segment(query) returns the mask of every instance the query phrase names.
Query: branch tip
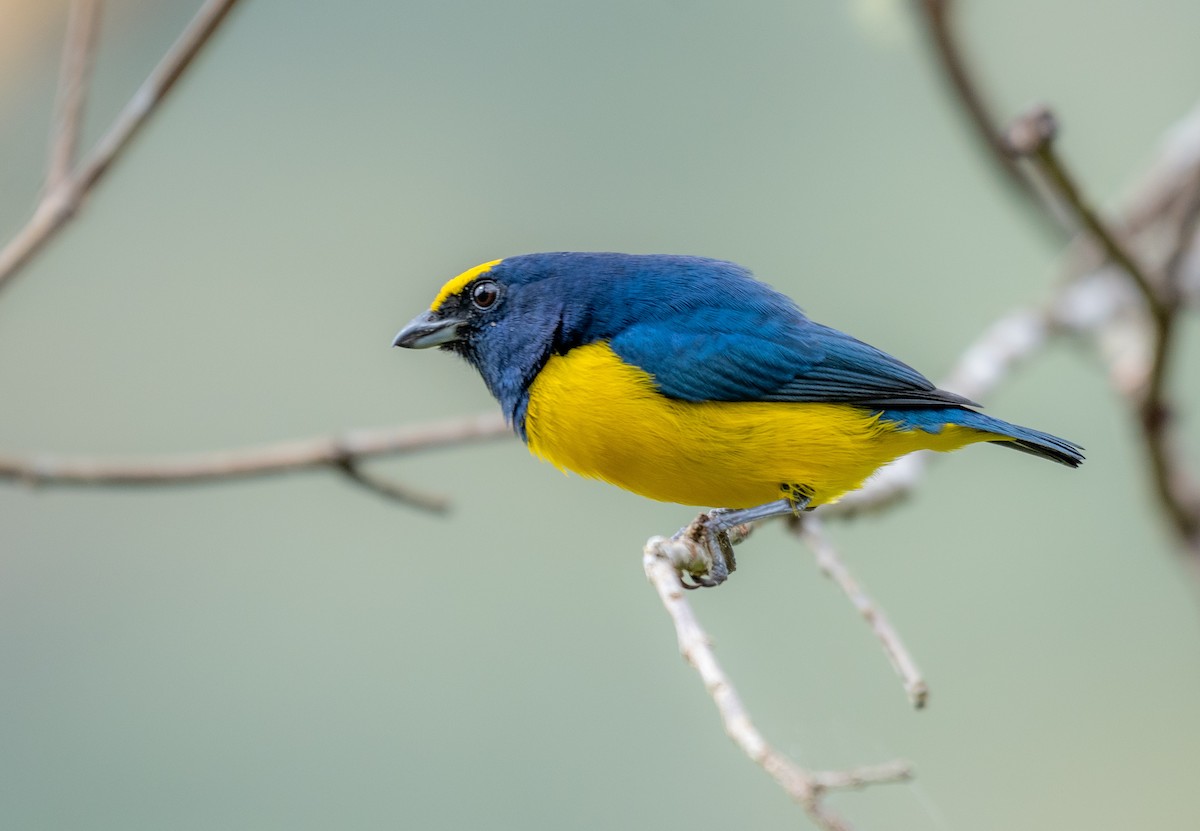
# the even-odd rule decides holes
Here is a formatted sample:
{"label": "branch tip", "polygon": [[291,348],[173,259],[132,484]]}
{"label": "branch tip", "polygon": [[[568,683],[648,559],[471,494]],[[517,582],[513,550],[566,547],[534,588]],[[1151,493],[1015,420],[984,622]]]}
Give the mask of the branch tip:
{"label": "branch tip", "polygon": [[1036,156],[1045,151],[1056,139],[1058,130],[1058,120],[1052,111],[1045,105],[1036,105],[1011,123],[1004,137],[1005,147],[1015,158],[1024,158]]}
{"label": "branch tip", "polygon": [[907,696],[914,709],[923,709],[928,702],[929,692],[928,686],[908,649],[880,605],[866,593],[845,564],[832,540],[825,531],[820,518],[815,515],[789,518],[788,526],[792,533],[812,550],[819,570],[836,583],[871,629],[898,677]]}

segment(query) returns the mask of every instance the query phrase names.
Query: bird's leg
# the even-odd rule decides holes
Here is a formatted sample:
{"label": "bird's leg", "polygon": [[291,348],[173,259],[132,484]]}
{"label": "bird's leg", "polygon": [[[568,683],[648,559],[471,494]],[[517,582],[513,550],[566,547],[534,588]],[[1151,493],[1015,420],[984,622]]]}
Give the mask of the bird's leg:
{"label": "bird's leg", "polygon": [[777,516],[796,515],[807,507],[812,498],[798,489],[784,488],[785,498],[761,505],[744,509],[715,509],[698,517],[693,523],[676,534],[677,538],[688,537],[705,545],[712,563],[709,572],[703,575],[692,574],[693,584],[684,583],[685,588],[714,587],[724,582],[737,567],[732,544],[741,541],[741,536],[731,541],[729,532],[740,526]]}

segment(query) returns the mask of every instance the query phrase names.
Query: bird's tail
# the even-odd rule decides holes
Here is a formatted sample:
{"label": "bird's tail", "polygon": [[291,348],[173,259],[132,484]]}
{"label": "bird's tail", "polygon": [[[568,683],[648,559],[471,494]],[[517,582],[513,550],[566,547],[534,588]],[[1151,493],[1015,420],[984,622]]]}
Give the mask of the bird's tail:
{"label": "bird's tail", "polygon": [[1080,445],[1047,433],[1013,424],[972,410],[962,409],[946,412],[946,423],[955,424],[994,434],[998,437],[989,441],[1075,468],[1080,466],[1085,458]]}
{"label": "bird's tail", "polygon": [[[992,442],[1072,467],[1078,467],[1084,460],[1081,446],[1050,434],[1009,423],[973,410],[957,407],[943,408],[918,408],[887,410],[882,413],[882,419],[896,423],[909,430],[921,430],[934,435],[941,434],[945,425],[955,425],[988,434],[975,440]],[[956,446],[936,449],[954,449]]]}

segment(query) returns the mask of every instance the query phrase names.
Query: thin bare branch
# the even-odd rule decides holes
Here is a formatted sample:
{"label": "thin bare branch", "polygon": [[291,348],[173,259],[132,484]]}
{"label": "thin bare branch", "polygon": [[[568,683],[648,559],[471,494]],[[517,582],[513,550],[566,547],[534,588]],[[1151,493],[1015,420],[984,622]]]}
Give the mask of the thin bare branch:
{"label": "thin bare branch", "polygon": [[1157,318],[1165,314],[1164,306],[1150,275],[1135,259],[1109,228],[1082,193],[1080,188],[1055,149],[1054,142],[1057,132],[1057,120],[1051,111],[1043,106],[1038,106],[1016,119],[1009,130],[1006,144],[1016,155],[1031,158],[1055,196],[1063,202],[1072,216],[1111,260],[1124,270],[1140,291],[1152,315]]}
{"label": "thin bare branch", "polygon": [[387,499],[434,513],[445,513],[450,507],[449,499],[443,496],[429,494],[408,487],[400,483],[365,471],[360,463],[352,458],[347,458],[335,465],[350,481]]}
{"label": "thin bare branch", "polygon": [[921,20],[925,25],[934,53],[939,62],[945,80],[953,92],[981,144],[990,151],[989,157],[1011,189],[1029,200],[1037,202],[1037,195],[1008,152],[998,129],[999,123],[986,102],[958,40],[952,20],[955,10],[954,0],[917,0]]}
{"label": "thin bare branch", "polygon": [[824,804],[823,798],[829,791],[906,780],[912,777],[911,765],[901,761],[847,771],[815,772],[804,769],[770,745],[752,721],[742,701],[716,658],[708,635],[701,626],[685,596],[679,572],[695,568],[695,548],[681,541],[655,536],[646,543],[643,560],[645,572],[674,624],[681,654],[700,676],[721,717],[725,731],[747,756],[766,771],[792,799],[799,803],[817,826],[826,831],[847,831],[849,824]]}
{"label": "thin bare branch", "polygon": [[[1015,153],[1031,159],[1056,198],[1065,205],[1093,242],[1122,271],[1141,296],[1149,319],[1150,356],[1143,385],[1133,391],[1132,402],[1138,413],[1143,441],[1151,472],[1152,486],[1172,527],[1187,551],[1200,556],[1200,491],[1183,465],[1174,428],[1174,408],[1167,396],[1166,385],[1175,342],[1176,323],[1180,309],[1178,292],[1167,289],[1169,273],[1156,283],[1152,274],[1142,266],[1093,208],[1055,150],[1056,120],[1049,110],[1039,106],[1016,120],[1008,133],[1008,142]],[[1193,208],[1186,206],[1181,234],[1194,229]]]}
{"label": "thin bare branch", "polygon": [[1143,232],[1155,226],[1161,227],[1171,217],[1181,216],[1178,206],[1186,202],[1200,166],[1200,101],[1168,130],[1159,145],[1156,157],[1141,176],[1122,213],[1122,227],[1127,235],[1138,238],[1143,237]]}
{"label": "thin bare branch", "polygon": [[1163,284],[1167,302],[1172,303],[1182,302],[1183,267],[1188,256],[1196,246],[1197,237],[1200,232],[1200,164],[1193,169],[1190,180],[1182,192],[1181,203],[1173,247],[1163,268]]}
{"label": "thin bare branch", "polygon": [[1148,409],[1144,411],[1142,433],[1151,469],[1151,480],[1157,500],[1162,507],[1172,528],[1187,553],[1194,557],[1200,557],[1200,489],[1186,467],[1176,434],[1170,422],[1174,421],[1174,414],[1166,409]]}
{"label": "thin bare branch", "polygon": [[338,435],[280,442],[248,448],[146,458],[142,459],[58,456],[49,454],[0,455],[0,478],[37,486],[133,486],[186,484],[280,474],[321,467],[341,467],[370,458],[409,453],[511,435],[511,431],[497,413],[402,427],[352,430]]}
{"label": "thin bare branch", "polygon": [[1030,214],[1036,220],[1035,227],[1040,231],[1047,232],[1056,241],[1061,240],[1067,227],[1057,207],[1048,200],[1009,152],[1001,130],[1002,123],[994,114],[968,59],[955,24],[956,0],[913,0],[920,20],[926,30],[931,50],[938,62],[943,79],[983,148],[987,151],[987,157],[1005,185],[1020,198],[1021,203],[1031,208]]}
{"label": "thin bare branch", "polygon": [[150,116],[154,113],[175,84],[235,5],[238,0],[206,0],[189,25],[121,111],[112,125],[78,168],[44,193],[30,220],[0,251],[0,289],[4,286],[75,215],[92,189],[120,156]]}
{"label": "thin bare branch", "polygon": [[912,705],[917,709],[923,708],[927,702],[929,693],[928,686],[906,646],[880,606],[864,591],[846,566],[820,520],[814,515],[792,518],[789,522],[789,529],[811,548],[821,571],[838,585],[871,628],[898,676]]}
{"label": "thin bare branch", "polygon": [[[1015,121],[1003,136],[986,105],[977,80],[970,71],[952,21],[953,0],[919,0],[917,4],[946,79],[973,125],[983,146],[1009,182],[1026,195],[1035,195],[1056,227],[1081,227],[1092,244],[1123,272],[1140,293],[1150,320],[1147,349],[1135,348],[1147,356],[1143,381],[1134,391],[1121,384],[1137,415],[1151,473],[1152,487],[1171,526],[1186,550],[1200,556],[1200,489],[1182,461],[1174,428],[1175,416],[1165,390],[1175,343],[1175,321],[1188,289],[1180,273],[1200,221],[1200,185],[1184,195],[1178,227],[1161,273],[1150,271],[1151,255],[1142,263],[1126,244],[1141,235],[1155,237],[1156,225],[1170,211],[1180,194],[1179,181],[1189,182],[1200,175],[1194,162],[1200,149],[1196,139],[1198,120],[1194,113],[1177,127],[1156,168],[1168,169],[1168,176],[1156,169],[1155,184],[1133,199],[1123,227],[1125,238],[1108,226],[1085,198],[1053,146],[1057,123],[1046,108],[1038,108]],[[1127,376],[1128,354],[1110,350],[1110,374],[1119,379]],[[1091,330],[1101,348],[1119,340],[1101,328]],[[1029,180],[1014,159],[1028,158],[1038,175]],[[871,497],[868,492],[847,502],[852,507]],[[899,493],[895,489],[885,494],[890,502]],[[1190,167],[1190,175],[1182,176],[1179,169]],[[1097,269],[1104,263],[1091,263],[1086,269]]]}
{"label": "thin bare branch", "polygon": [[75,163],[85,107],[88,86],[98,34],[102,5],[101,0],[74,0],[70,8],[61,64],[54,126],[52,130],[48,169],[44,192],[53,191],[67,180]]}

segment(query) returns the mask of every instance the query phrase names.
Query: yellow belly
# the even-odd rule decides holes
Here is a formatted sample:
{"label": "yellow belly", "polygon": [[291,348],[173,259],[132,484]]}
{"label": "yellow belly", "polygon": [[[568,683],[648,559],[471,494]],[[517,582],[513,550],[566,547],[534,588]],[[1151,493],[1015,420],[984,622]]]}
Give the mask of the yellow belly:
{"label": "yellow belly", "polygon": [[530,451],[560,468],[605,481],[652,499],[689,505],[736,508],[752,507],[779,499],[788,485],[812,489],[812,505],[827,503],[860,486],[876,469],[900,456],[919,449],[951,450],[995,436],[967,428],[946,425],[939,434],[899,429],[869,410],[840,404],[757,402],[687,402],[666,398],[657,392],[648,373],[623,363],[605,343],[594,343],[551,358],[530,386],[525,426]]}

